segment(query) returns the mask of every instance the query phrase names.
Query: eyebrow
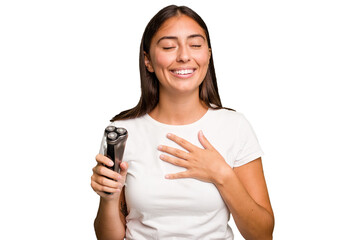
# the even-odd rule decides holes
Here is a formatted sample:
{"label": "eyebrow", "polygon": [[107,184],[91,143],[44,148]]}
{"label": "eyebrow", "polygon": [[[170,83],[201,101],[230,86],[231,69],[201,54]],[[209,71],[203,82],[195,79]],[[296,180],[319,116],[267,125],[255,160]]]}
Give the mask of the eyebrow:
{"label": "eyebrow", "polygon": [[[165,36],[161,38],[157,41],[157,44],[159,44],[159,42],[165,39],[176,40],[179,38],[175,36]],[[199,37],[203,39],[204,41],[205,39],[205,37],[200,34],[193,34],[191,35],[190,35],[187,37],[188,39],[193,38]]]}

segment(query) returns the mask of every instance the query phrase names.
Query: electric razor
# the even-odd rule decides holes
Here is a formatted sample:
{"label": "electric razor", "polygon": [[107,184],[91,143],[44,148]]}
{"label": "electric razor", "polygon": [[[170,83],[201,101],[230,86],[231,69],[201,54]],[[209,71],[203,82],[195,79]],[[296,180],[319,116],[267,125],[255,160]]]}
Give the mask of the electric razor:
{"label": "electric razor", "polygon": [[126,141],[128,137],[128,133],[126,129],[121,127],[109,126],[105,128],[104,135],[104,142],[106,142],[104,150],[104,155],[112,160],[114,164],[113,163],[113,167],[105,166],[112,170],[118,173],[120,172],[120,164],[122,161],[126,143]]}
{"label": "electric razor", "polygon": [[128,133],[126,129],[121,127],[109,126],[105,129],[104,133],[104,137],[106,142],[104,154],[114,162],[113,166],[111,167],[107,167],[118,173],[120,172],[120,164],[122,161],[125,147],[127,138],[128,138]]}

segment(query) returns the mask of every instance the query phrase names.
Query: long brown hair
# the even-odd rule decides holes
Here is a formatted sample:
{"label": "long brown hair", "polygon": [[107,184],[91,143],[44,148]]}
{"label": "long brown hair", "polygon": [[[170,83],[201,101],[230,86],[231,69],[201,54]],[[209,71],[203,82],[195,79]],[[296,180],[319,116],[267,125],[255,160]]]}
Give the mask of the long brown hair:
{"label": "long brown hair", "polygon": [[[193,19],[204,29],[209,47],[211,50],[211,46],[209,34],[206,24],[196,12],[185,6],[169,5],[158,12],[150,21],[146,27],[142,37],[140,48],[139,61],[141,85],[141,96],[139,102],[135,107],[120,113],[112,118],[111,121],[114,121],[124,119],[130,119],[142,116],[152,111],[159,102],[159,83],[155,73],[149,72],[145,65],[144,52],[149,53],[151,40],[164,22],[169,18],[183,14]],[[221,102],[218,90],[213,59],[213,54],[211,54],[207,73],[203,81],[199,87],[199,98],[210,108],[215,109],[219,109],[223,108]]]}

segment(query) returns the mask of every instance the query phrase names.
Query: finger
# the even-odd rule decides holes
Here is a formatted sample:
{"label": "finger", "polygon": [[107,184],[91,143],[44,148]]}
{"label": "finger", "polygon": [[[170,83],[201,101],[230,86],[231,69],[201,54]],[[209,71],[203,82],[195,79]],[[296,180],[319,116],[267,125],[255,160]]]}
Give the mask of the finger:
{"label": "finger", "polygon": [[168,179],[176,179],[183,178],[187,178],[191,177],[189,175],[189,171],[184,171],[182,172],[175,173],[173,174],[169,174],[165,175],[165,178]]}
{"label": "finger", "polygon": [[158,150],[159,150],[163,152],[165,152],[179,158],[183,159],[187,159],[188,157],[188,153],[179,149],[170,147],[169,146],[161,145],[159,147],[158,145]]}
{"label": "finger", "polygon": [[122,176],[118,173],[102,165],[99,164],[93,168],[93,170],[94,174],[95,174],[109,178],[115,180],[115,181],[120,179],[121,177]]}
{"label": "finger", "polygon": [[91,185],[95,192],[97,192],[99,195],[99,192],[106,192],[113,193],[120,192],[120,189],[118,188],[114,188],[106,186],[101,185],[95,182],[92,182]]}
{"label": "finger", "polygon": [[160,157],[160,159],[164,161],[172,164],[178,166],[186,168],[188,168],[189,164],[187,163],[189,162],[183,159],[178,158],[169,156],[170,155],[161,154]]}
{"label": "finger", "polygon": [[125,176],[126,176],[128,168],[128,163],[126,162],[121,162],[120,165],[120,175],[124,177]]}
{"label": "finger", "polygon": [[195,148],[195,146],[189,142],[182,138],[177,136],[174,134],[168,133],[167,136],[169,139],[175,142],[182,147],[190,152]]}
{"label": "finger", "polygon": [[94,181],[95,183],[105,187],[115,188],[119,188],[123,186],[122,185],[120,181],[119,182],[109,179],[108,178],[96,175],[93,175],[91,179],[92,179],[93,183]]}
{"label": "finger", "polygon": [[101,154],[97,154],[96,157],[96,161],[99,163],[101,163],[109,167],[112,167],[114,164],[114,162],[109,158]]}
{"label": "finger", "polygon": [[198,134],[198,138],[200,142],[205,149],[213,149],[213,147],[204,135],[202,131],[200,130]]}

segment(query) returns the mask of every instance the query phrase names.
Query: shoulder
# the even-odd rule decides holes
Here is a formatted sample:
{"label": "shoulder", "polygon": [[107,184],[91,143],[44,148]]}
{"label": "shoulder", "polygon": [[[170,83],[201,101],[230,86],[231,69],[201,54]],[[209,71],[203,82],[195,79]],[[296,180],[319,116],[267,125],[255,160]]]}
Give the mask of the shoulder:
{"label": "shoulder", "polygon": [[237,123],[241,122],[245,120],[245,117],[243,113],[231,110],[225,109],[212,109],[211,112],[212,118],[217,120],[221,120],[230,122]]}
{"label": "shoulder", "polygon": [[211,110],[210,115],[211,120],[210,120],[213,125],[221,126],[222,129],[230,129],[232,133],[252,131],[252,126],[243,113],[231,110],[225,109],[219,109],[217,110]]}

